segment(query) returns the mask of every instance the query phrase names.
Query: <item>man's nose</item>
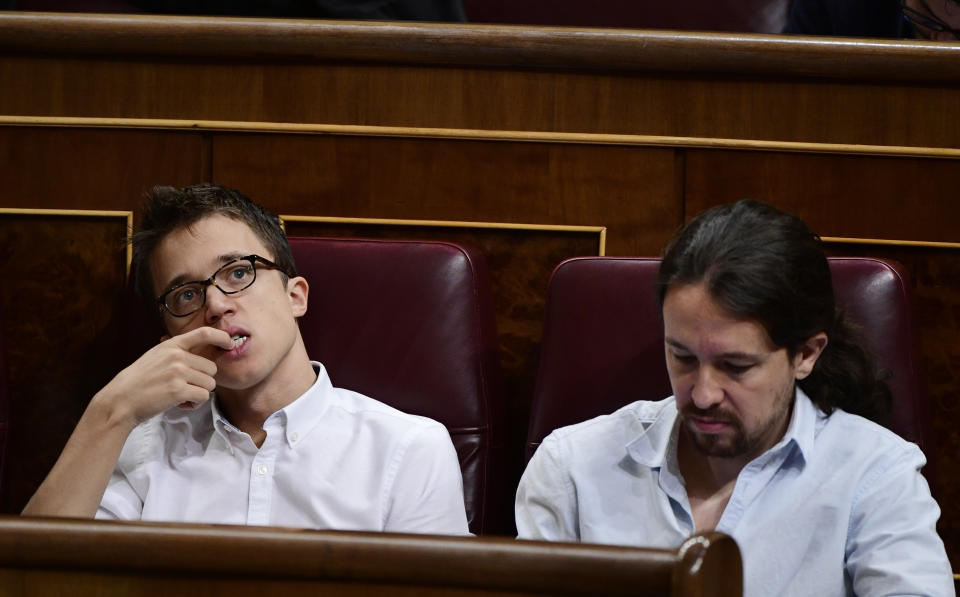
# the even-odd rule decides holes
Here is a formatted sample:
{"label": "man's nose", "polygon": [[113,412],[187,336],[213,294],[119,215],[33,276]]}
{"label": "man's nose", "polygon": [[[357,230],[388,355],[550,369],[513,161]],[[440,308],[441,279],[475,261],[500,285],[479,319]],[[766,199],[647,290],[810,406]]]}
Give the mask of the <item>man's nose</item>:
{"label": "man's nose", "polygon": [[204,309],[204,316],[206,323],[210,324],[217,321],[224,315],[233,311],[235,305],[233,297],[223,292],[214,284],[207,286]]}
{"label": "man's nose", "polygon": [[707,409],[715,404],[719,403],[723,400],[724,392],[722,386],[717,378],[717,374],[711,367],[705,366],[701,366],[697,373],[691,393],[691,399],[696,406],[701,409]]}

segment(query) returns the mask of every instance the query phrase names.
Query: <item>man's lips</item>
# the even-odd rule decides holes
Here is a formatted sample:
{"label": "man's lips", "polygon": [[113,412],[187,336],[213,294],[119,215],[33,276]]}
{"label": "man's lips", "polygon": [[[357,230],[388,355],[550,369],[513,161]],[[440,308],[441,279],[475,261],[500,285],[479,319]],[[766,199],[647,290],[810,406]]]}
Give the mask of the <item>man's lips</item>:
{"label": "man's lips", "polygon": [[224,330],[231,336],[232,347],[230,348],[221,349],[225,354],[232,356],[238,356],[244,352],[248,346],[250,335],[246,330],[238,327],[232,327]]}
{"label": "man's lips", "polygon": [[716,419],[700,417],[689,417],[688,419],[694,427],[694,428],[702,433],[718,433],[732,426],[731,423],[727,421]]}

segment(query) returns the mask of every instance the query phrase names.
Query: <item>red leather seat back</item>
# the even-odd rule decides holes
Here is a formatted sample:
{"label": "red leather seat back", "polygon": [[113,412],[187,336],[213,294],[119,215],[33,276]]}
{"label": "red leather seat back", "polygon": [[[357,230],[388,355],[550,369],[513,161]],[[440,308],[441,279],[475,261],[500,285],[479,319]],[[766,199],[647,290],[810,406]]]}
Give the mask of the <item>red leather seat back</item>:
{"label": "red leather seat back", "polygon": [[[664,362],[663,331],[655,294],[655,284],[659,258],[593,258],[574,258],[561,263],[552,274],[548,289],[544,337],[528,432],[527,459],[551,430],[604,414],[639,399],[656,400],[672,394]],[[919,368],[917,335],[912,306],[910,282],[900,264],[871,258],[829,258],[837,302],[863,328],[881,367],[892,372],[888,382],[894,398],[892,429],[906,439],[920,444],[930,459],[929,432],[929,408]]]}
{"label": "red leather seat back", "polygon": [[463,476],[468,518],[472,532],[482,534],[503,525],[502,488],[505,425],[499,417],[504,412],[489,275],[482,255],[468,248],[445,242],[314,238],[290,238],[290,243],[299,272],[310,284],[308,312],[299,322],[309,356],[324,363],[335,385],[357,391],[409,413],[431,417],[447,426],[459,455]]}
{"label": "red leather seat back", "polygon": [[881,368],[890,373],[887,382],[893,396],[891,428],[904,438],[920,445],[930,461],[933,453],[930,437],[930,413],[920,360],[918,331],[913,310],[912,285],[907,271],[897,262],[872,258],[835,257],[829,259],[837,303],[846,311],[850,319],[861,326]]}

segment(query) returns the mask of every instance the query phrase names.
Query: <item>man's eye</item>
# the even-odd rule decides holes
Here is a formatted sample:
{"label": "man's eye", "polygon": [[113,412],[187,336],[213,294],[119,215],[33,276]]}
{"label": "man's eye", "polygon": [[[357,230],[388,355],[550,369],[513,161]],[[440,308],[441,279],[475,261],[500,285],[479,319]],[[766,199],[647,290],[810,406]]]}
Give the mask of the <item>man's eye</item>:
{"label": "man's eye", "polygon": [[195,288],[189,287],[178,290],[174,294],[173,299],[176,304],[184,305],[192,302],[197,299],[198,293]]}
{"label": "man's eye", "polygon": [[234,281],[242,281],[246,279],[251,273],[251,267],[248,265],[244,266],[239,266],[229,271],[228,276]]}
{"label": "man's eye", "polygon": [[696,357],[692,355],[680,355],[673,352],[673,359],[682,364],[689,365],[696,363]]}
{"label": "man's eye", "polygon": [[745,373],[750,370],[753,366],[753,364],[749,364],[743,365],[739,364],[727,363],[723,367],[730,373],[736,375],[740,375]]}

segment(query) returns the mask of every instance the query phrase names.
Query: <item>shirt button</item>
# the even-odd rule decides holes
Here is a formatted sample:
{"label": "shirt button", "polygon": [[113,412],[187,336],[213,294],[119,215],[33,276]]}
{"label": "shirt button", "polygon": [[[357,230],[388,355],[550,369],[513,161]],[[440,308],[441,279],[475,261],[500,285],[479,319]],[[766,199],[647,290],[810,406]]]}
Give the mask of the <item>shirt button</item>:
{"label": "shirt button", "polygon": [[262,476],[267,474],[268,470],[267,466],[263,464],[259,464],[261,465],[258,465],[257,470],[258,474]]}
{"label": "shirt button", "polygon": [[297,442],[299,437],[297,432],[292,432],[290,435],[290,441],[293,442]]}

